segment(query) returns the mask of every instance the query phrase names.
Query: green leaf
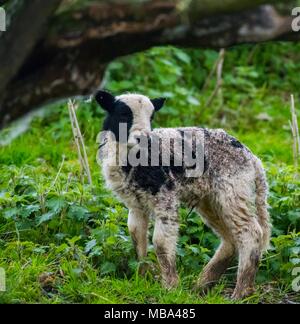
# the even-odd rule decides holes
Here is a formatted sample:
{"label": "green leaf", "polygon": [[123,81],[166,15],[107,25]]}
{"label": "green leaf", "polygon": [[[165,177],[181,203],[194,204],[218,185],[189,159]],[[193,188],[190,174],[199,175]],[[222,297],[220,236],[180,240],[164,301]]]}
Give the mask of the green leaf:
{"label": "green leaf", "polygon": [[116,271],[116,267],[114,263],[110,262],[105,262],[101,267],[101,273],[102,275],[114,272]]}
{"label": "green leaf", "polygon": [[81,236],[75,236],[70,239],[67,239],[68,243],[72,246],[76,244],[75,243],[81,240]]}
{"label": "green leaf", "polygon": [[4,216],[6,219],[10,219],[15,217],[16,215],[17,217],[18,212],[18,208],[15,207],[15,208],[8,209],[4,211]]}
{"label": "green leaf", "polygon": [[186,254],[185,250],[183,248],[179,247],[177,247],[177,255],[181,257],[184,257]]}
{"label": "green leaf", "polygon": [[56,213],[60,212],[65,206],[66,205],[66,201],[62,198],[58,197],[60,198],[53,198],[47,201],[46,205],[51,212]]}
{"label": "green leaf", "polygon": [[300,264],[300,258],[292,258],[290,261],[291,263],[295,265]]}
{"label": "green leaf", "polygon": [[44,246],[40,247],[37,247],[33,249],[33,252],[39,254],[44,254],[46,252],[47,248],[48,247],[42,247]]}
{"label": "green leaf", "polygon": [[66,215],[72,219],[76,219],[74,220],[80,221],[85,220],[88,213],[89,213],[88,209],[84,208],[85,207],[75,205],[71,205],[68,211],[68,214]]}
{"label": "green leaf", "polygon": [[200,103],[198,99],[192,96],[189,96],[187,99],[188,102],[193,105],[198,106],[200,105]]}
{"label": "green leaf", "polygon": [[117,238],[114,236],[109,236],[107,239],[106,243],[110,245],[114,245],[117,241]]}
{"label": "green leaf", "polygon": [[79,277],[83,272],[83,269],[81,268],[73,268],[72,271],[72,273]]}
{"label": "green leaf", "polygon": [[199,254],[199,248],[195,246],[189,246],[189,249],[195,254]]}
{"label": "green leaf", "polygon": [[298,210],[292,210],[288,212],[288,219],[289,219],[291,223],[295,224],[296,222],[300,220],[300,211]]}
{"label": "green leaf", "polygon": [[52,218],[56,215],[52,212],[47,212],[49,213],[46,213],[39,217],[38,223],[37,224],[38,226],[45,222],[50,221],[48,220],[54,219]]}
{"label": "green leaf", "polygon": [[296,255],[300,255],[300,246],[296,246],[296,247],[291,248],[291,252]]}
{"label": "green leaf", "polygon": [[93,248],[94,247],[96,246],[97,242],[94,238],[93,240],[92,240],[86,243],[88,244],[85,245],[85,249],[84,251],[86,254],[90,252]]}
{"label": "green leaf", "polygon": [[182,51],[179,50],[175,52],[175,55],[178,59],[187,64],[190,64],[191,63],[191,59],[189,55]]}
{"label": "green leaf", "polygon": [[29,205],[27,206],[23,206],[20,211],[20,216],[24,217],[28,217],[34,212],[38,211],[40,208],[40,206],[38,205]]}
{"label": "green leaf", "polygon": [[57,253],[59,253],[65,251],[69,249],[69,246],[65,243],[61,244],[61,245],[57,247],[56,252]]}
{"label": "green leaf", "polygon": [[124,63],[116,61],[111,63],[110,62],[109,68],[112,70],[118,70],[122,69],[124,65],[122,64]]}

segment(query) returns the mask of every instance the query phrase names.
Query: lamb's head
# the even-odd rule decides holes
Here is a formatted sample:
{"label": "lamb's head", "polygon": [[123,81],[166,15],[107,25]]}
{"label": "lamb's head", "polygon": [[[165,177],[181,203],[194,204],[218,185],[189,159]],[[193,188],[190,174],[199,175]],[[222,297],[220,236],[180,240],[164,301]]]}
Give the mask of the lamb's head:
{"label": "lamb's head", "polygon": [[[127,142],[129,146],[134,146],[137,142],[137,138],[143,135],[147,135],[151,130],[151,123],[155,112],[161,109],[165,101],[165,98],[150,99],[144,95],[136,94],[126,94],[114,97],[110,92],[100,90],[96,93],[95,98],[98,103],[107,113],[103,126],[103,131],[111,131],[114,135],[117,142]],[[127,134],[125,133],[125,138],[123,138],[120,127],[121,123],[123,128],[126,123]]]}

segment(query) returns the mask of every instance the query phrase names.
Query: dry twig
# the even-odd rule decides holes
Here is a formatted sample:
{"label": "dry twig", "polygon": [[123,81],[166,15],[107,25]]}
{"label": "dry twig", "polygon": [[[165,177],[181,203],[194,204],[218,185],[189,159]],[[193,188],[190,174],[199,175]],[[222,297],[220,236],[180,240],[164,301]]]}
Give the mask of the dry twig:
{"label": "dry twig", "polygon": [[294,96],[292,94],[291,96],[291,112],[292,120],[290,121],[289,122],[292,134],[293,142],[293,154],[294,164],[297,171],[298,165],[300,154],[300,137],[297,119],[297,116],[295,106]]}
{"label": "dry twig", "polygon": [[86,151],[82,134],[81,133],[79,125],[77,120],[76,113],[75,108],[76,110],[75,103],[70,100],[69,99],[68,106],[70,119],[73,133],[75,142],[77,149],[79,161],[81,166],[82,172],[85,172],[87,176],[89,184],[92,184],[92,182],[90,170]]}
{"label": "dry twig", "polygon": [[[222,73],[224,60],[225,54],[225,49],[221,49],[219,55],[219,57],[212,71],[214,72],[216,69],[217,75],[217,80],[216,85],[213,92],[209,98],[206,104],[206,107],[210,105],[215,97],[218,93],[222,85]],[[206,86],[207,85],[204,85],[204,89]],[[208,80],[210,77],[209,75]]]}

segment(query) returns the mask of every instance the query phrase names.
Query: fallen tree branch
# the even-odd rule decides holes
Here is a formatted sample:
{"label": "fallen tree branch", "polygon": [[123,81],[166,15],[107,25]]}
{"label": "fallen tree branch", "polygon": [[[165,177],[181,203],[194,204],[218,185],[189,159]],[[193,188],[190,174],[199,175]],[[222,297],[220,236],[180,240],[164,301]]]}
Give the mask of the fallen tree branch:
{"label": "fallen tree branch", "polygon": [[185,47],[199,47],[224,48],[237,44],[252,42],[260,42],[273,39],[287,38],[291,33],[291,17],[281,17],[271,6],[262,6],[254,9],[225,14],[202,17],[190,22],[184,18],[178,9],[175,1],[152,0],[143,2],[138,5],[131,5],[125,1],[121,3],[103,2],[89,4],[81,9],[69,12],[63,12],[52,19],[48,32],[40,43],[33,50],[15,76],[8,84],[0,99],[0,127],[31,110],[48,102],[67,97],[91,94],[100,84],[107,64],[117,57],[148,49],[153,46],[162,45],[173,45]]}

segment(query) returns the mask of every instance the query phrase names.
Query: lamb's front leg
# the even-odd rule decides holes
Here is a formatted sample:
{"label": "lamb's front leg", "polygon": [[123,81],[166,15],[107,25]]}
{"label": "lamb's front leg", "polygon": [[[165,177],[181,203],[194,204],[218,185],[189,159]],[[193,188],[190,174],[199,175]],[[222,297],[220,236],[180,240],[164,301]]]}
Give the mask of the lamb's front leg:
{"label": "lamb's front leg", "polygon": [[[136,208],[132,209],[129,210],[128,221],[128,227],[133,243],[135,247],[138,259],[140,260],[146,257],[147,255],[147,235],[149,218],[146,212],[141,209]],[[143,272],[142,268],[140,272]]]}
{"label": "lamb's front leg", "polygon": [[178,231],[179,224],[178,223],[178,217],[176,208],[172,209],[166,208],[166,206],[162,206],[162,207],[155,210],[155,218],[156,216],[153,238],[153,242],[157,257],[161,268],[163,285],[169,289],[177,286],[178,282],[178,277],[176,269],[176,247]]}

